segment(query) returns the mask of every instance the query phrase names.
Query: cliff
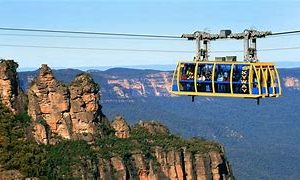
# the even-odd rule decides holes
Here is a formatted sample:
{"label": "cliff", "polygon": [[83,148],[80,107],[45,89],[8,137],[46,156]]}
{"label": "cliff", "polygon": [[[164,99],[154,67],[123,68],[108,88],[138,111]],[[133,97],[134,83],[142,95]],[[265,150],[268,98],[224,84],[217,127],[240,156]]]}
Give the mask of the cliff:
{"label": "cliff", "polygon": [[93,141],[93,136],[96,132],[96,127],[95,123],[105,121],[101,111],[101,107],[99,104],[99,89],[97,85],[88,74],[79,74],[68,86],[55,79],[51,69],[46,65],[42,65],[36,78],[32,81],[27,93],[28,97],[28,113],[32,118],[34,122],[34,137],[39,142],[47,144],[51,138],[55,135],[68,139],[84,139],[88,141]]}
{"label": "cliff", "polygon": [[[11,115],[1,105],[0,128],[0,151],[3,155],[0,159],[0,164],[9,171],[3,171],[1,165],[0,177],[34,177],[63,178],[67,177],[89,179],[174,179],[233,179],[231,168],[225,157],[223,148],[217,143],[200,139],[186,139],[170,134],[168,128],[157,122],[141,122],[131,127],[120,115],[110,122],[106,119],[101,110],[99,88],[89,74],[84,73],[77,75],[72,82],[66,85],[55,78],[51,69],[46,65],[42,65],[37,75],[32,81],[27,91],[28,101],[28,114],[31,118],[21,119],[25,116]],[[17,110],[14,105],[15,97],[19,97],[18,83],[16,70],[17,66],[13,61],[3,61],[4,67],[0,75],[4,79],[0,83],[0,87],[5,87],[0,93],[2,103],[11,111],[16,114]],[[30,141],[31,133],[38,144]],[[9,148],[14,145],[13,149]]]}
{"label": "cliff", "polygon": [[0,101],[14,113],[20,112],[25,108],[21,105],[25,100],[23,94],[18,84],[18,76],[16,70],[18,66],[18,64],[12,60],[2,60],[1,58],[0,63]]}
{"label": "cliff", "polygon": [[296,77],[286,76],[288,77],[283,78],[284,82],[284,87],[290,88],[291,89],[300,90],[300,80]]}
{"label": "cliff", "polygon": [[[169,130],[164,126],[157,122],[140,122],[131,128],[129,139],[126,140],[131,143],[132,151],[124,157],[114,156],[107,159],[100,158],[98,167],[100,179],[112,179],[116,177],[119,179],[136,179],[137,177],[142,180],[153,179],[169,179],[173,180],[182,179],[190,180],[197,179],[212,179],[216,180],[223,179],[233,179],[233,177],[229,163],[225,160],[225,156],[221,146],[215,143],[197,139],[185,140],[169,134]],[[149,148],[149,154],[147,154],[147,149],[140,153],[140,148]],[[139,148],[135,149],[136,141],[139,141]],[[114,121],[117,121],[123,124],[118,118]],[[112,171],[117,172],[112,174]]]}

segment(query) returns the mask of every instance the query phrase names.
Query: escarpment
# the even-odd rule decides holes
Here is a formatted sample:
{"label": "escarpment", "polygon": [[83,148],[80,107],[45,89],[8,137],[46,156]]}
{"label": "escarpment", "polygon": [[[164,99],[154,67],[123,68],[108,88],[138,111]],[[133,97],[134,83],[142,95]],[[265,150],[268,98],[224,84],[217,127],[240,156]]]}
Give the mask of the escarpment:
{"label": "escarpment", "polygon": [[35,123],[34,126],[34,136],[37,141],[43,143],[48,143],[51,138],[55,135],[57,135],[66,139],[84,139],[88,141],[93,141],[93,136],[96,132],[96,124],[103,120],[104,120],[99,103],[99,89],[97,85],[88,74],[79,74],[68,86],[56,80],[50,68],[46,65],[42,65],[36,78],[32,81],[28,91],[28,113],[33,119]]}
{"label": "escarpment", "polygon": [[[212,179],[216,180],[223,179],[233,179],[232,171],[229,164],[226,160],[222,147],[215,143],[197,139],[185,140],[170,134],[168,128],[157,122],[140,122],[131,128],[128,138],[125,138],[125,142],[121,140],[119,145],[112,145],[111,156],[104,158],[100,158],[98,166],[98,170],[100,179],[137,179],[146,180],[151,179],[155,180],[166,179],[177,180]],[[114,154],[114,148],[123,148],[123,156]],[[130,151],[126,152],[126,142],[131,145]]]}
{"label": "escarpment", "polygon": [[[25,153],[21,156],[29,156],[31,160],[35,155],[39,158],[29,162],[21,160],[26,168],[9,169],[19,171],[2,171],[1,167],[6,168],[5,162],[0,161],[0,176],[8,173],[20,177],[46,177],[50,179],[63,179],[67,178],[82,179],[115,179],[124,180],[128,179],[155,180],[167,179],[176,180],[207,180],[212,179],[217,180],[234,179],[230,165],[225,156],[223,148],[217,143],[200,139],[184,139],[178,136],[172,135],[167,127],[155,121],[147,122],[141,121],[134,125],[129,125],[122,116],[117,116],[111,123],[106,119],[101,110],[99,88],[90,75],[85,73],[80,74],[68,85],[59,82],[54,76],[51,69],[46,65],[42,65],[37,75],[31,83],[27,91],[28,105],[28,113],[31,117],[30,127],[33,131],[33,136],[37,143],[31,144],[35,149],[31,152],[16,151],[19,157],[19,153]],[[2,61],[0,65],[0,86],[2,82],[5,87],[0,87],[0,95],[2,103],[14,113],[18,113],[18,108],[15,104],[16,97],[20,97],[16,70],[17,66],[14,61]],[[27,170],[34,165],[39,168],[34,175],[30,174],[34,169]],[[26,146],[29,141],[20,141]],[[10,139],[1,135],[0,139]]]}

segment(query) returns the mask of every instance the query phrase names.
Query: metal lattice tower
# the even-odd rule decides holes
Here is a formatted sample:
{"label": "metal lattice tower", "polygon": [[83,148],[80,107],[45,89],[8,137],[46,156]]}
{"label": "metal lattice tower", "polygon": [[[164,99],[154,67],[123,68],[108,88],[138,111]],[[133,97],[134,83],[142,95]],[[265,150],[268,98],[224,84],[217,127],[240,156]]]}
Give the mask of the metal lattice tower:
{"label": "metal lattice tower", "polygon": [[197,61],[208,61],[208,44],[211,40],[224,39],[238,39],[236,40],[244,39],[244,61],[249,62],[258,62],[257,53],[257,38],[262,38],[268,35],[269,35],[273,34],[269,31],[259,31],[251,29],[247,29],[240,33],[232,33],[231,30],[221,30],[219,34],[213,34],[206,32],[201,31],[197,31],[192,34],[184,34],[180,37],[185,38],[189,40],[196,40],[196,47],[194,60]]}

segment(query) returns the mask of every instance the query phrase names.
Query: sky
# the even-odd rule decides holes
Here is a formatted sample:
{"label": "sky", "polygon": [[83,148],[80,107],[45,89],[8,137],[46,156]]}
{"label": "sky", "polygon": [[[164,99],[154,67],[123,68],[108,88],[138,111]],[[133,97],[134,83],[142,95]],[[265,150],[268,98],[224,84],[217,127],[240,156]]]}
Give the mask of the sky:
{"label": "sky", "polygon": [[[106,0],[17,0],[0,0],[0,27],[46,29],[80,31],[145,34],[168,35],[179,36],[184,33],[191,33],[195,31],[206,31],[217,34],[221,29],[230,29],[234,32],[241,32],[245,29],[252,28],[259,30],[276,32],[296,30],[300,30],[300,1],[292,0],[283,1],[271,0],[244,1],[208,0],[165,0]],[[157,65],[174,64],[179,60],[188,60],[193,58],[193,53],[175,53],[103,51],[82,50],[51,49],[8,47],[2,45],[58,46],[92,48],[137,49],[169,50],[176,51],[193,51],[195,47],[194,41],[180,40],[158,40],[122,39],[108,39],[102,37],[76,38],[16,36],[13,34],[38,35],[46,35],[42,33],[32,33],[5,31],[0,31],[0,58],[16,60],[21,68],[37,67],[45,63],[53,67],[69,68],[78,67],[123,66],[155,64]],[[259,61],[271,61],[277,63],[287,62],[300,63],[300,49],[296,50],[258,52]],[[271,37],[258,40],[258,48],[300,47],[300,35],[289,36]],[[231,40],[212,41],[209,47],[210,51],[243,50],[243,42]],[[212,59],[216,56],[237,55],[241,61],[242,53],[209,53]],[[50,35],[63,35],[61,34],[46,34]]]}

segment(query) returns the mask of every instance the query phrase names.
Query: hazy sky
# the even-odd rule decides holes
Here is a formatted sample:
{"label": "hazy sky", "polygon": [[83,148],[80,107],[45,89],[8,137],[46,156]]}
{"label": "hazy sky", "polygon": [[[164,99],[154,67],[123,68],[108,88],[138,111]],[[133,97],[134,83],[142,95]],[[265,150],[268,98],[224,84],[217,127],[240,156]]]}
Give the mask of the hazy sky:
{"label": "hazy sky", "polygon": [[[260,30],[269,30],[276,32],[294,30],[300,30],[300,1],[273,1],[269,0],[255,1],[225,1],[209,0],[205,1],[173,0],[164,1],[160,0],[122,0],[117,1],[111,0],[104,1],[74,0],[42,0],[38,1],[14,0],[0,1],[0,27],[48,29],[82,31],[149,34],[168,35],[179,35],[193,32],[197,30],[205,30],[216,33],[221,29],[231,29],[235,32],[239,32],[247,28],[256,28]],[[176,50],[190,51],[194,50],[194,42],[179,40],[166,41],[150,40],[107,39],[95,38],[62,38],[9,36],[6,34],[32,34],[37,35],[43,33],[32,33],[0,31],[0,58],[8,58],[17,60],[21,67],[37,67],[43,62],[55,67],[105,66],[153,64],[172,64],[179,60],[192,58],[194,53],[161,53],[139,52],[94,51],[82,50],[48,49],[5,47],[1,46],[9,44],[18,45],[85,47],[102,48]],[[264,38],[258,41],[258,48],[300,47],[300,35]],[[259,52],[259,58],[263,61],[300,61],[300,50],[290,50],[288,51],[277,51]],[[211,51],[222,50],[242,50],[243,46],[242,41],[231,41],[212,42],[210,47]],[[211,52],[211,57],[226,55],[242,55],[239,53],[215,54]]]}

